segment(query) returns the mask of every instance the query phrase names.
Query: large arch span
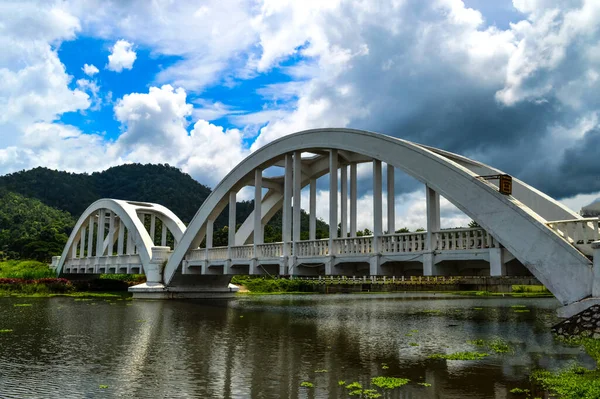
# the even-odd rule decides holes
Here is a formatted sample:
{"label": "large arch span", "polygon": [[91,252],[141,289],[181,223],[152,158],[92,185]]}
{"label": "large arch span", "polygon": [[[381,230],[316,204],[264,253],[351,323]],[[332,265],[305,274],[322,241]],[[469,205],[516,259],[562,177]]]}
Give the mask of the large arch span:
{"label": "large arch span", "polygon": [[[220,214],[235,193],[243,187],[260,181],[256,171],[261,171],[272,166],[290,162],[291,154],[304,152],[323,156],[312,159],[302,159],[302,177],[296,184],[303,187],[312,179],[327,173],[334,168],[337,176],[337,165],[373,161],[385,163],[401,170],[420,181],[445,198],[478,223],[496,240],[511,253],[565,305],[590,296],[592,291],[592,262],[562,236],[548,227],[547,223],[554,220],[581,219],[578,215],[551,198],[515,178],[513,196],[502,195],[494,185],[477,177],[482,174],[501,173],[497,169],[455,154],[392,137],[359,130],[330,128],[304,131],[286,136],[271,143],[256,151],[240,163],[220,182],[195,215],[169,259],[163,274],[165,284],[170,284],[188,253],[198,248],[215,217]],[[285,192],[293,183],[284,179],[272,179],[261,187],[269,188],[268,194],[261,198],[260,215],[258,219],[252,215],[242,225],[235,237],[236,244],[247,243],[255,225],[264,224],[285,202]]]}

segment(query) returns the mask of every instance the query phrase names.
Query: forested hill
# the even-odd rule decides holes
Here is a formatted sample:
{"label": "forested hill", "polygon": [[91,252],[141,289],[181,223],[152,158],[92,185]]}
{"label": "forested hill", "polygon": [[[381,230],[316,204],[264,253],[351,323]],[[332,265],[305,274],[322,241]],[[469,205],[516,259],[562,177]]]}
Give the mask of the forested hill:
{"label": "forested hill", "polygon": [[195,181],[192,177],[169,165],[155,165],[127,164],[108,169],[104,171],[90,174],[76,174],[39,167],[31,170],[0,176],[0,187],[23,196],[38,199],[46,205],[65,211],[77,217],[93,202],[101,198],[110,198],[158,203],[170,209],[186,223],[191,220],[199,207],[211,192],[211,189]]}
{"label": "forested hill", "polygon": [[[91,174],[80,174],[57,171],[39,167],[31,170],[0,176],[0,258],[31,258],[46,261],[53,255],[60,255],[75,222],[90,204],[101,198],[110,198],[158,203],[172,210],[185,224],[189,223],[201,205],[211,192],[210,188],[199,183],[190,176],[169,165],[154,165],[129,164],[111,168],[105,171]],[[227,222],[228,208],[216,219],[214,246],[227,245]],[[281,241],[281,217],[279,211],[265,229],[265,242]],[[253,201],[238,202],[236,209],[238,224],[247,218],[254,208]],[[317,238],[328,237],[328,225],[319,219],[317,223]],[[302,212],[302,229],[308,231],[308,214]]]}

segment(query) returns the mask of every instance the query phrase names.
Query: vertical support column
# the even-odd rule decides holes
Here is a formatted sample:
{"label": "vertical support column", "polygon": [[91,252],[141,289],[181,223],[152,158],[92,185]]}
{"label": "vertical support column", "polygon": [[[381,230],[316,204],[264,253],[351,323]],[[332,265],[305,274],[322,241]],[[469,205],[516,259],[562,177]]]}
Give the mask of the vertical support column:
{"label": "vertical support column", "polygon": [[354,163],[350,165],[350,237],[356,237],[357,229],[357,164]]}
{"label": "vertical support column", "polygon": [[167,227],[163,220],[162,224],[161,235],[161,246],[166,246],[167,240]]}
{"label": "vertical support column", "polygon": [[72,244],[71,251],[71,258],[75,259],[76,257],[77,259],[77,249],[79,245],[80,247],[81,237],[82,236],[80,236],[78,241],[77,241]]}
{"label": "vertical support column", "polygon": [[86,233],[87,227],[85,224],[81,229],[80,247],[79,252],[79,258],[84,258],[85,256],[85,249]]}
{"label": "vertical support column", "polygon": [[111,212],[109,222],[109,230],[107,239],[108,239],[107,253],[108,257],[113,255],[114,247],[114,243],[115,221],[115,216],[114,212]]}
{"label": "vertical support column", "polygon": [[338,178],[337,174],[338,166],[338,150],[330,150],[329,169],[330,178],[329,197],[329,255],[335,255],[334,238],[337,238],[337,228],[338,222],[337,218],[338,214]]}
{"label": "vertical support column", "polygon": [[122,220],[120,218],[119,221],[119,229],[118,234],[117,251],[117,255],[123,255],[124,253],[124,239],[125,227]]}
{"label": "vertical support column", "polygon": [[206,230],[205,237],[206,235],[205,245],[206,249],[212,248],[213,246],[214,226],[214,220],[209,218],[206,223]]}
{"label": "vertical support column", "polygon": [[348,231],[348,188],[347,165],[340,166],[340,176],[341,182],[340,187],[341,195],[341,237],[346,239]]}
{"label": "vertical support column", "polygon": [[302,167],[301,160],[301,151],[295,151],[293,157],[293,224],[292,222],[293,230],[293,240],[294,244],[300,241],[301,231],[301,188],[302,190],[301,181],[302,177],[301,172]]}
{"label": "vertical support column", "polygon": [[494,248],[489,248],[490,268],[490,276],[506,276],[506,267],[503,256],[503,247],[498,246]]}
{"label": "vertical support column", "polygon": [[92,257],[94,256],[93,251],[93,239],[94,233],[95,215],[91,215],[89,221],[88,239],[87,248],[87,257]]}
{"label": "vertical support column", "polygon": [[[258,250],[258,245],[263,244],[263,232],[261,208],[262,198],[262,170],[257,168],[255,171],[255,184],[254,206],[255,204],[254,213],[254,230],[253,234],[254,252],[254,257],[257,258]],[[249,274],[251,275],[256,274],[256,266],[258,266],[257,261],[251,261],[249,267]]]}
{"label": "vertical support column", "polygon": [[98,227],[97,231],[96,244],[96,257],[101,256],[103,256],[103,247],[105,227],[105,210],[101,209],[99,212]]}
{"label": "vertical support column", "polygon": [[374,218],[373,225],[373,249],[376,254],[380,252],[379,238],[382,233],[382,165],[380,160],[373,160],[373,214]]}
{"label": "vertical support column", "polygon": [[439,232],[440,228],[440,203],[439,194],[434,190],[426,185],[427,228],[427,240],[426,245],[427,251],[434,251],[433,233]]}
{"label": "vertical support column", "polygon": [[600,298],[600,241],[596,241],[592,243],[593,255],[593,268],[592,297]]}
{"label": "vertical support column", "polygon": [[311,177],[310,182],[310,193],[309,216],[309,240],[316,240],[316,179]]}
{"label": "vertical support column", "polygon": [[237,193],[234,191],[229,192],[229,210],[228,239],[228,243],[229,247],[236,245],[235,239],[236,227],[236,197]]}
{"label": "vertical support column", "polygon": [[156,227],[156,216],[153,214],[151,214],[150,230],[150,234],[151,240],[154,246],[155,239]]}
{"label": "vertical support column", "polygon": [[293,165],[292,154],[285,154],[284,190],[283,206],[282,213],[282,230],[283,252],[283,257],[291,256],[289,244],[291,240],[292,209],[293,169]]}
{"label": "vertical support column", "polygon": [[395,232],[395,171],[392,165],[387,164],[387,182],[387,226],[388,234],[394,234]]}
{"label": "vertical support column", "polygon": [[135,249],[134,236],[135,232],[129,229],[127,231],[127,244],[126,249],[127,255],[131,255],[135,254]]}

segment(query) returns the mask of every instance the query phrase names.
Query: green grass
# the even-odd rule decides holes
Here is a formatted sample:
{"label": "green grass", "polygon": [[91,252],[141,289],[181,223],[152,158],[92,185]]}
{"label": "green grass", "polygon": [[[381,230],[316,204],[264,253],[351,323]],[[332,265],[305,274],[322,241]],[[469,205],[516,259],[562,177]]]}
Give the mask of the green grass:
{"label": "green grass", "polygon": [[428,358],[433,359],[458,360],[480,360],[490,355],[488,353],[478,352],[458,352],[451,354],[436,354],[428,356]]}
{"label": "green grass", "polygon": [[371,379],[371,383],[376,386],[383,389],[393,389],[401,387],[405,385],[410,381],[409,379],[392,377],[378,376],[380,377],[374,377]]}
{"label": "green grass", "polygon": [[41,262],[30,260],[23,261],[15,260],[6,261],[0,262],[0,278],[22,279],[27,280],[34,280],[44,278],[51,278],[56,277],[55,273],[49,268],[47,264]]}

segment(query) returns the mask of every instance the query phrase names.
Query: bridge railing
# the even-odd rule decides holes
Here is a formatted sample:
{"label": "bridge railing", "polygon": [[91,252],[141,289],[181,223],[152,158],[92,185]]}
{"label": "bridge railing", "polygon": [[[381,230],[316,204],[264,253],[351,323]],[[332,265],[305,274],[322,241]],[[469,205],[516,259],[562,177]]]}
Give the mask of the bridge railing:
{"label": "bridge railing", "polygon": [[250,245],[236,246],[234,246],[230,247],[230,253],[231,259],[250,259],[254,257],[254,247],[251,243]]}
{"label": "bridge railing", "polygon": [[361,236],[363,237],[342,238],[338,238],[333,240],[333,254],[338,255],[353,255],[368,254],[373,253],[373,236]]}
{"label": "bridge railing", "polygon": [[325,256],[329,255],[329,244],[328,239],[320,239],[318,240],[312,240],[300,241],[295,243],[296,256],[304,257],[319,256]]}
{"label": "bridge railing", "polygon": [[[264,244],[257,244],[257,258],[278,258],[284,255],[284,243],[266,243]],[[285,245],[290,245],[289,243]]]}
{"label": "bridge railing", "polygon": [[583,253],[586,255],[592,256],[593,252],[591,245],[592,242],[600,239],[600,218],[584,218],[582,219],[564,220],[547,222],[547,226],[553,230],[557,234],[579,249]]}
{"label": "bridge railing", "polygon": [[206,256],[207,260],[225,260],[229,258],[228,253],[228,247],[214,247],[212,248],[208,248],[206,251]]}
{"label": "bridge railing", "polygon": [[433,248],[436,250],[461,250],[478,249],[491,248],[497,246],[497,244],[493,237],[487,233],[484,229],[478,228],[470,228],[466,229],[456,229],[442,230],[438,232],[434,232],[432,236],[433,244]]}
{"label": "bridge railing", "polygon": [[379,237],[380,242],[379,246],[381,253],[401,253],[421,251],[426,250],[426,242],[427,232],[416,232],[414,233],[400,233],[384,235]]}

